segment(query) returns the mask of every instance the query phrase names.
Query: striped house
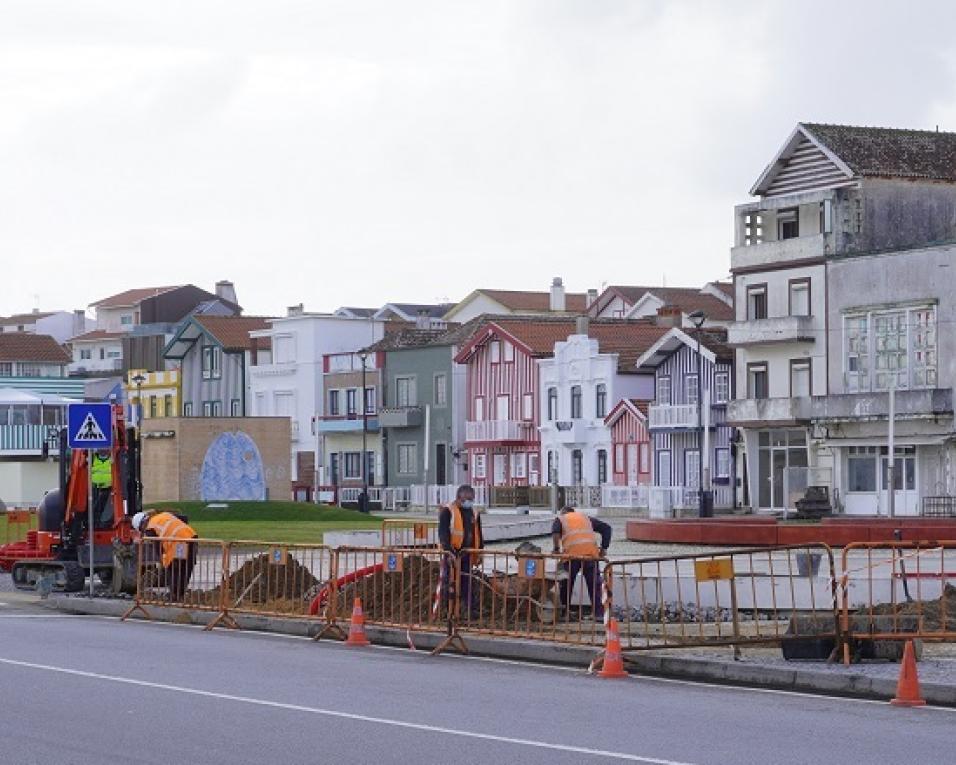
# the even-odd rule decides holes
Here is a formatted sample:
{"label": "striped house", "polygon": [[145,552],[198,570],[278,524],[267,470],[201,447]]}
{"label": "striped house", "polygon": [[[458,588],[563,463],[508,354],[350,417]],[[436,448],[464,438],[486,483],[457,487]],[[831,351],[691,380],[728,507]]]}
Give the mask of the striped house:
{"label": "striped house", "polygon": [[620,400],[604,420],[609,429],[612,448],[612,484],[618,486],[631,486],[652,483],[652,467],[650,435],[647,419],[648,401],[627,398]]}
{"label": "striped house", "polygon": [[[733,352],[726,344],[723,330],[703,330],[700,334],[700,359],[698,359],[698,338],[675,326],[637,360],[638,369],[655,370],[655,399],[648,409],[648,424],[652,442],[654,486],[685,487],[683,504],[695,504],[702,471],[706,488],[709,481],[714,491],[714,508],[730,508],[734,506],[735,481],[733,436],[734,428],[727,424],[726,412],[728,403],[733,397]],[[709,435],[708,451],[701,466],[702,432],[698,412],[708,400],[710,410],[702,410]],[[699,362],[703,380],[697,375]]]}

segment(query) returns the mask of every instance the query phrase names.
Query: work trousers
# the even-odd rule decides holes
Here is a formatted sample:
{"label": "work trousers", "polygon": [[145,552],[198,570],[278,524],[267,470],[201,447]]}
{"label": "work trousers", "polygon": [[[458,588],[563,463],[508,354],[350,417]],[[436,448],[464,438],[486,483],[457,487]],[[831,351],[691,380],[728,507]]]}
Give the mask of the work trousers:
{"label": "work trousers", "polygon": [[443,599],[446,606],[453,607],[456,602],[459,606],[458,615],[464,619],[473,619],[478,617],[478,603],[477,592],[472,575],[471,554],[459,555],[460,571],[457,583],[452,581],[453,560],[448,556],[444,556],[442,564],[442,583]]}
{"label": "work trousers", "polygon": [[592,613],[595,619],[602,619],[604,614],[602,578],[600,569],[602,561],[595,559],[586,559],[574,558],[563,564],[568,572],[568,577],[560,582],[560,588],[561,603],[570,613],[572,595],[574,591],[574,586],[579,573],[583,574],[585,584],[592,606]]}

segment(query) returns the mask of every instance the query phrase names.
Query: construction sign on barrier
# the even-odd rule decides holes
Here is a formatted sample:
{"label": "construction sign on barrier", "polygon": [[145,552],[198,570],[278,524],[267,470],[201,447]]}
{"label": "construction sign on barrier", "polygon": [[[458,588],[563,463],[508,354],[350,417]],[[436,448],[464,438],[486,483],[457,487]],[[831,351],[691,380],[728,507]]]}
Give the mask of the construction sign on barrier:
{"label": "construction sign on barrier", "polygon": [[403,571],[403,556],[395,553],[390,553],[386,555],[385,562],[385,570],[390,573],[398,573]]}
{"label": "construction sign on barrier", "polygon": [[519,559],[519,568],[520,576],[524,578],[539,578],[542,574],[543,560],[532,558]]}
{"label": "construction sign on barrier", "polygon": [[694,562],[695,574],[697,581],[729,580],[734,578],[734,570],[732,558],[716,558],[718,559],[700,560]]}

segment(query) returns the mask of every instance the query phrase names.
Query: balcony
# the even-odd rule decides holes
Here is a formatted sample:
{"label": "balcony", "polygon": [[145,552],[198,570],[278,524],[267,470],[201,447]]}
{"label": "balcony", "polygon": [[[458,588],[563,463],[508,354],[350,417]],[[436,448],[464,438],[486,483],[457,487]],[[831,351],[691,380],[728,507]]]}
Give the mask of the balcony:
{"label": "balcony", "polygon": [[808,418],[810,406],[810,397],[801,398],[781,398],[747,399],[735,400],[728,403],[727,418],[728,424],[749,427],[779,425],[793,425]]}
{"label": "balcony", "polygon": [[782,262],[797,261],[822,257],[829,251],[831,234],[816,234],[781,240],[763,242],[746,246],[739,246],[731,248],[731,270],[748,269],[758,269],[764,266],[777,265]]}
{"label": "balcony", "polygon": [[784,316],[733,323],[728,329],[728,345],[743,347],[795,342],[812,342],[814,338],[813,326],[814,318],[809,316]]}
{"label": "balcony", "polygon": [[[55,432],[56,427],[47,425],[0,425],[0,456],[38,456],[42,454],[43,444],[50,432]],[[55,445],[51,450],[51,455],[56,453]]]}
{"label": "balcony", "polygon": [[422,415],[422,407],[418,406],[408,406],[406,407],[396,407],[382,408],[379,412],[379,419],[382,428],[411,428],[421,426],[423,418]]}
{"label": "balcony", "polygon": [[255,377],[263,377],[290,376],[295,374],[298,366],[294,363],[282,363],[276,364],[270,363],[268,364],[256,364],[249,367],[250,374]]}
{"label": "balcony", "polygon": [[698,408],[697,404],[673,405],[660,405],[652,404],[649,408],[649,429],[696,429],[699,425]]}
{"label": "balcony", "polygon": [[[328,417],[319,420],[317,427],[318,431],[325,434],[334,433],[361,433],[363,429],[363,418],[359,415],[348,415],[350,416]],[[367,418],[366,432],[377,432],[380,426],[379,421],[377,416],[369,415]]]}
{"label": "balcony", "polygon": [[577,420],[554,421],[544,423],[541,428],[541,432],[548,435],[548,440],[553,443],[564,444],[574,444],[581,443],[586,440],[587,424],[584,420],[576,419]]}
{"label": "balcony", "polygon": [[532,442],[537,441],[537,435],[533,423],[529,421],[501,420],[486,420],[482,421],[466,421],[466,442]]}

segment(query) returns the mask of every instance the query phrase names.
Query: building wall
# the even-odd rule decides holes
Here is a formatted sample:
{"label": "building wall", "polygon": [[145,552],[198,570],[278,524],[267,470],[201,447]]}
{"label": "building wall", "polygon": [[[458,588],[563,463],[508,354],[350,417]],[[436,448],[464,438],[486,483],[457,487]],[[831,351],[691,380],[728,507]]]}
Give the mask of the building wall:
{"label": "building wall", "polygon": [[[122,332],[130,330],[132,327],[140,323],[139,312],[138,307],[107,308],[100,307],[96,309],[96,329],[111,332]],[[123,320],[124,318],[129,319],[126,324]]]}
{"label": "building wall", "polygon": [[247,417],[243,418],[174,418],[147,420],[143,422],[142,461],[144,503],[163,501],[264,499],[287,500],[291,495],[289,468],[289,418]]}
{"label": "building wall", "polygon": [[[115,338],[89,342],[73,343],[73,362],[68,366],[69,373],[110,372],[120,372],[123,366],[122,351],[122,338]],[[81,358],[81,350],[90,350],[92,358],[86,359]],[[102,352],[103,358],[100,358]]]}
{"label": "building wall", "polygon": [[460,304],[452,315],[448,315],[447,320],[463,324],[483,314],[496,314],[501,315],[513,313],[502,305],[483,294],[479,293],[467,304]]}
{"label": "building wall", "polygon": [[[628,409],[614,423],[611,428],[611,481],[616,485],[651,484],[653,473],[653,456],[646,419],[636,415]],[[646,453],[646,469],[642,469],[641,460],[642,451]]]}
{"label": "building wall", "polygon": [[46,493],[58,487],[58,463],[53,460],[31,460],[27,461],[1,460],[0,465],[0,498],[9,508],[33,506],[37,505]]}
{"label": "building wall", "polygon": [[244,386],[244,373],[245,361],[243,353],[221,353],[221,376],[216,379],[202,379],[202,349],[206,344],[211,345],[216,343],[204,333],[190,349],[182,360],[180,369],[183,407],[179,412],[184,415],[185,407],[191,406],[191,417],[203,417],[203,402],[221,401],[221,416],[228,417],[231,410],[231,402],[235,399],[239,399],[241,412],[245,395]]}

